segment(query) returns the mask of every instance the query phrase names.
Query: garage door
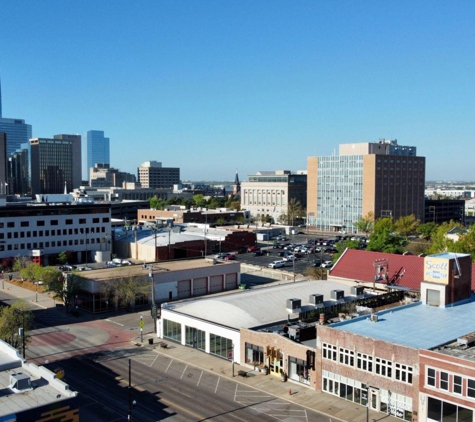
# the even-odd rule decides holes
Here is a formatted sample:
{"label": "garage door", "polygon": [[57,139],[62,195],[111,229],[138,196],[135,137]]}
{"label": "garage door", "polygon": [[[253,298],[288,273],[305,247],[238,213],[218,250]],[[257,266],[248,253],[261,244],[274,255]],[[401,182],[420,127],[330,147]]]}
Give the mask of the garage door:
{"label": "garage door", "polygon": [[235,273],[231,274],[226,274],[226,281],[225,290],[232,290],[237,289],[237,274]]}
{"label": "garage door", "polygon": [[215,293],[223,291],[223,275],[218,275],[216,276],[212,276],[210,279],[210,293]]}
{"label": "garage door", "polygon": [[207,295],[207,278],[198,278],[193,280],[193,296]]}
{"label": "garage door", "polygon": [[178,282],[178,299],[183,299],[191,297],[191,280],[182,280]]}

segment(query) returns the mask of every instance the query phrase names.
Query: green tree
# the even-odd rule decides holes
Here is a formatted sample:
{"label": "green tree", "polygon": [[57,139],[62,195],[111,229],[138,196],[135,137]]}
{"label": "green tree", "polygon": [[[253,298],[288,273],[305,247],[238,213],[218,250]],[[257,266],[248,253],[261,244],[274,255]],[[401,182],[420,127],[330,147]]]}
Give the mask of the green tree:
{"label": "green tree", "polygon": [[15,272],[19,272],[27,266],[27,263],[31,262],[31,261],[28,257],[22,256],[18,257],[14,260],[14,261],[12,269]]}
{"label": "green tree", "polygon": [[193,202],[195,207],[197,207],[206,208],[208,203],[202,194],[198,194],[193,196]]}
{"label": "green tree", "polygon": [[111,297],[117,310],[121,304],[134,310],[136,296],[142,294],[147,295],[151,288],[151,284],[147,275],[131,275],[124,266],[116,278],[103,282],[100,290],[105,294]]}
{"label": "green tree", "polygon": [[454,248],[454,252],[459,252],[463,253],[470,254],[472,261],[475,261],[475,224],[469,228],[466,234],[460,235],[459,240],[455,242]]}
{"label": "green tree", "polygon": [[30,341],[30,331],[33,326],[34,316],[27,303],[23,299],[15,302],[10,306],[6,306],[0,307],[0,339],[8,343],[15,348],[20,348],[23,339],[19,335],[19,327],[24,329],[25,344]]}
{"label": "green tree", "polygon": [[419,220],[416,219],[415,215],[411,215],[407,216],[402,216],[397,219],[395,223],[395,229],[399,234],[407,239],[407,236],[416,232],[417,229],[420,224]]}
{"label": "green tree", "polygon": [[359,244],[361,243],[357,240],[346,239],[346,240],[338,242],[335,245],[338,252],[333,255],[333,262],[336,262],[346,249],[359,249]]}
{"label": "green tree", "polygon": [[451,221],[440,224],[436,230],[432,233],[430,240],[431,245],[426,253],[433,254],[445,252],[453,252],[455,242],[451,239],[447,238],[447,233],[454,228],[464,229],[461,223],[451,220]]}
{"label": "green tree", "polygon": [[425,222],[427,223],[420,224],[417,229],[417,233],[419,233],[426,239],[430,239],[435,232],[436,232],[438,228],[438,224],[437,224],[433,222]]}
{"label": "green tree", "polygon": [[28,262],[24,268],[23,268],[19,271],[19,275],[22,279],[26,279],[32,281],[36,281],[41,280],[44,269],[39,264],[31,262]]}
{"label": "green tree", "polygon": [[376,220],[374,226],[374,231],[370,236],[370,240],[367,246],[367,250],[372,251],[384,252],[386,253],[403,254],[405,242],[402,237],[394,233],[395,227],[394,221],[392,217],[387,217]]}
{"label": "green tree", "polygon": [[364,233],[367,236],[373,232],[375,220],[373,212],[369,212],[366,216],[361,216],[358,220],[358,221],[353,224],[356,229],[360,232]]}

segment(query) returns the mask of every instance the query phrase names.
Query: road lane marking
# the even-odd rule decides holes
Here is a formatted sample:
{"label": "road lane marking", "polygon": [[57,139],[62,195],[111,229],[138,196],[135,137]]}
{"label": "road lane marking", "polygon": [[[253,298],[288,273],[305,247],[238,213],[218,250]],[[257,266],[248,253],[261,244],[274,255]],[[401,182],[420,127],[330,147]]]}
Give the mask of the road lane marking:
{"label": "road lane marking", "polygon": [[117,322],[113,321],[109,319],[106,319],[104,320],[109,322],[123,327],[124,325],[125,324],[121,324]]}
{"label": "road lane marking", "polygon": [[229,416],[231,416],[242,421],[246,422],[247,421],[243,419],[236,416],[231,413],[229,413]]}
{"label": "road lane marking", "polygon": [[175,391],[181,394],[190,398],[194,398],[192,396],[182,392],[174,388],[169,387],[171,388],[170,389]]}
{"label": "road lane marking", "polygon": [[183,377],[183,376],[185,373],[188,365],[186,365],[180,378],[181,380]]}

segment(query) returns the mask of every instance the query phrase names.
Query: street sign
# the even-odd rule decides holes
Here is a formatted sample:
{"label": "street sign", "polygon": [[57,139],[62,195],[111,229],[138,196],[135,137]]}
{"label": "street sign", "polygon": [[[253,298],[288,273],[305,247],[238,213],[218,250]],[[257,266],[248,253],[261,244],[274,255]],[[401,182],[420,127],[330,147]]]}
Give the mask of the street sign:
{"label": "street sign", "polygon": [[140,323],[140,328],[143,329],[145,324],[143,320],[141,318]]}
{"label": "street sign", "polygon": [[231,360],[233,359],[233,350],[229,350],[228,353],[228,359]]}

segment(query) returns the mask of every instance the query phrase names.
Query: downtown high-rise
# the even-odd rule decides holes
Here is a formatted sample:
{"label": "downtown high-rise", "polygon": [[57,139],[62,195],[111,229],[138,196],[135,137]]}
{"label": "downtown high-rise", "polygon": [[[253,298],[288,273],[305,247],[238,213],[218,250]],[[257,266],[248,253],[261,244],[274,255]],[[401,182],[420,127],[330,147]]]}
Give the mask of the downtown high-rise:
{"label": "downtown high-rise", "polygon": [[87,147],[86,162],[87,168],[86,173],[86,177],[89,181],[90,177],[91,168],[92,170],[96,164],[102,165],[110,165],[110,139],[104,136],[104,131],[95,130],[91,130],[86,133],[86,141]]}

